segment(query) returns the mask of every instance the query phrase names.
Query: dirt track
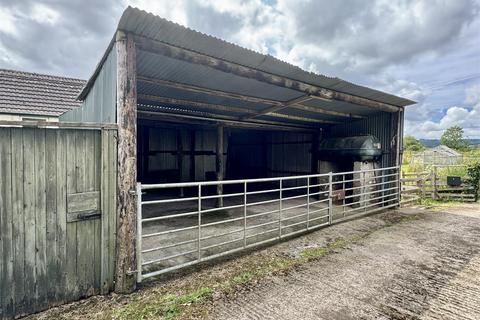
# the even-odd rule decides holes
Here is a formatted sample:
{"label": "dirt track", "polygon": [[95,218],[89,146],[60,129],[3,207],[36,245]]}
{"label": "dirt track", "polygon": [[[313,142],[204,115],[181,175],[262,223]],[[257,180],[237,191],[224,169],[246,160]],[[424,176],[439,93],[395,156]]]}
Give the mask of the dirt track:
{"label": "dirt track", "polygon": [[[306,264],[286,276],[275,276],[254,287],[250,292],[243,292],[232,297],[215,301],[209,313],[211,319],[480,319],[480,204],[466,204],[435,212],[426,212],[419,218],[378,230],[363,239],[311,263]],[[350,224],[351,233],[362,232],[369,228],[371,217],[339,226],[344,229]],[[401,216],[418,213],[417,209],[402,209]],[[335,232],[335,226],[317,233],[327,237],[329,232]],[[307,247],[309,241],[316,241],[313,234],[302,239]]]}

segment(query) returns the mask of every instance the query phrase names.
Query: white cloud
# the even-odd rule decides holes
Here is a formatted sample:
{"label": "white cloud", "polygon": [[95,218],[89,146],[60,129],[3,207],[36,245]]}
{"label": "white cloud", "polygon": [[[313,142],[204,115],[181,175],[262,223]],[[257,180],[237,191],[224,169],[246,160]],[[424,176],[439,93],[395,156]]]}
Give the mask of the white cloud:
{"label": "white cloud", "polygon": [[479,136],[474,124],[478,119],[478,102],[480,86],[468,86],[479,78],[480,34],[479,0],[374,0],[367,2],[360,0],[279,0],[275,1],[247,0],[220,1],[204,0],[149,1],[145,0],[77,0],[61,1],[39,0],[3,0],[0,9],[0,67],[50,73],[83,78],[89,77],[112,36],[125,5],[132,5],[197,30],[263,53],[268,53],[310,71],[336,77],[396,94],[420,102],[406,109],[406,131],[419,137],[439,136],[444,127],[454,123],[461,123],[469,128],[465,130],[473,136]]}
{"label": "white cloud", "polygon": [[17,35],[16,20],[11,10],[4,8],[0,7],[0,32],[3,32],[10,35]]}
{"label": "white cloud", "polygon": [[31,13],[31,18],[35,21],[39,23],[43,23],[51,25],[55,25],[58,21],[60,17],[60,15],[57,11],[46,5],[41,3],[35,3],[32,8]]}
{"label": "white cloud", "polygon": [[439,121],[434,121],[430,120],[424,121],[420,121],[417,119],[406,119],[406,126],[405,130],[407,134],[415,135],[415,136],[423,138],[439,138],[445,129],[456,125],[461,126],[464,130],[465,136],[469,138],[480,138],[480,83],[469,86],[465,90],[465,100],[466,106],[461,107],[455,106],[448,108]]}

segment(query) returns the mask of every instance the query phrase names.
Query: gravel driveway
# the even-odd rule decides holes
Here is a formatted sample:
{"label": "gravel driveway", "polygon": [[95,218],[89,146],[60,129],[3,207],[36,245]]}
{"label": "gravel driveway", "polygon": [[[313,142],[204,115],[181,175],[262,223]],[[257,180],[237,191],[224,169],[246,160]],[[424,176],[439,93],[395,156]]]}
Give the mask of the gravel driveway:
{"label": "gravel driveway", "polygon": [[[209,313],[211,319],[480,319],[480,204],[463,204],[436,212],[425,212],[420,219],[409,221],[376,231],[367,237],[318,260],[304,265],[291,272],[288,276],[274,276],[248,291],[228,298],[215,301]],[[362,223],[357,222],[349,224],[355,227],[357,232],[362,229]],[[402,209],[403,213],[418,213],[419,209]],[[329,228],[320,231],[325,235]]]}

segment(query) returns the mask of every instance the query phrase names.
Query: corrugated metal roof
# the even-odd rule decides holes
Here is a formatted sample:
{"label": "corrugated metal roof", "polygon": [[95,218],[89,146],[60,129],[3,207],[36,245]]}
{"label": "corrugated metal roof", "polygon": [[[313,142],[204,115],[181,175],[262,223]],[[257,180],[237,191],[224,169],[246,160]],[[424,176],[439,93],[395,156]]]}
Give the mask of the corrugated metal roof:
{"label": "corrugated metal roof", "polygon": [[80,106],[81,102],[76,99],[80,91],[87,81],[77,79],[25,72],[10,70],[0,69],[0,113],[32,115],[58,116],[67,111]]}
{"label": "corrugated metal roof", "polygon": [[[329,77],[305,71],[298,67],[285,62],[271,56],[262,54],[188,28],[136,8],[128,7],[124,12],[118,24],[118,29],[162,42],[174,46],[186,49],[272,74],[333,90],[401,107],[416,103],[415,102],[380,91],[355,84],[336,78]],[[80,97],[85,97],[97,73],[96,71],[82,93]],[[186,69],[182,74],[185,75]]]}

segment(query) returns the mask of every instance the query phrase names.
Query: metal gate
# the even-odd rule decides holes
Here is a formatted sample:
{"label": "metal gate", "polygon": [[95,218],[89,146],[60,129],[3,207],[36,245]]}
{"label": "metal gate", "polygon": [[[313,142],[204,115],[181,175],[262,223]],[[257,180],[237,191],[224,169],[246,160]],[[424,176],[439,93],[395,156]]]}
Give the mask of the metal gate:
{"label": "metal gate", "polygon": [[397,206],[399,202],[399,166],[368,170],[260,179],[154,184],[137,184],[138,205],[137,234],[137,281],[140,282],[144,279],[263,244],[276,241],[358,216]]}

